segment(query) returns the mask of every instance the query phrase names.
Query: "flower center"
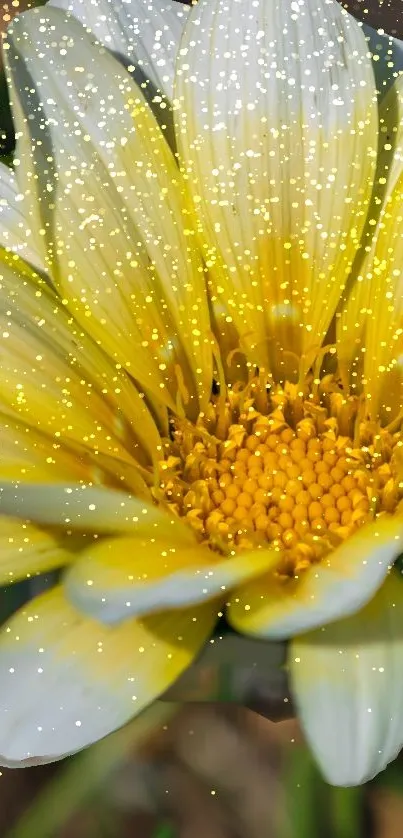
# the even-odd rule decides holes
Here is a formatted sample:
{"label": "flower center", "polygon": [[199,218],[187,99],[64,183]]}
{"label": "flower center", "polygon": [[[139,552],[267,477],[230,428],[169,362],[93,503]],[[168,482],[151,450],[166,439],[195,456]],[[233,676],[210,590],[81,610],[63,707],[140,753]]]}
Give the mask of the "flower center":
{"label": "flower center", "polygon": [[245,392],[228,392],[225,403],[219,397],[210,404],[208,414],[200,416],[195,426],[179,421],[175,422],[173,439],[167,443],[160,487],[164,501],[180,516],[185,518],[202,540],[212,548],[224,553],[270,546],[280,552],[278,573],[286,578],[293,577],[314,563],[320,561],[342,541],[373,517],[395,510],[403,495],[403,484],[400,480],[403,452],[400,435],[359,420],[360,401],[356,398],[345,400],[336,382],[330,377],[314,390],[309,386],[301,394],[293,384],[267,392],[256,382]]}

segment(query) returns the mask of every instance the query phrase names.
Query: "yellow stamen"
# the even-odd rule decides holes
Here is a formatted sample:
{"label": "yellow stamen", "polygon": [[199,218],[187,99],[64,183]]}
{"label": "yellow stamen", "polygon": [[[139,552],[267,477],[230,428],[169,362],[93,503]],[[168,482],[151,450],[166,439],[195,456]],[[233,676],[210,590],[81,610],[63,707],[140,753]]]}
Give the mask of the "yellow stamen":
{"label": "yellow stamen", "polygon": [[[226,553],[270,545],[279,551],[278,573],[286,578],[296,576],[313,563],[320,561],[339,543],[373,517],[394,511],[403,497],[401,484],[400,436],[363,420],[359,398],[346,399],[334,378],[326,376],[325,386],[318,386],[317,378],[304,385],[304,391],[289,385],[267,389],[259,378],[242,390],[228,390],[223,409],[223,394],[212,401],[206,414],[201,414],[195,426],[177,419],[172,440],[166,442],[166,457],[162,465],[160,489],[163,498],[180,517],[185,517],[201,539],[213,549]],[[361,441],[346,435],[346,430],[357,433],[359,414]],[[267,403],[267,413],[263,414],[256,407]],[[224,439],[222,433],[224,416],[227,430]],[[174,466],[167,475],[167,463]]]}

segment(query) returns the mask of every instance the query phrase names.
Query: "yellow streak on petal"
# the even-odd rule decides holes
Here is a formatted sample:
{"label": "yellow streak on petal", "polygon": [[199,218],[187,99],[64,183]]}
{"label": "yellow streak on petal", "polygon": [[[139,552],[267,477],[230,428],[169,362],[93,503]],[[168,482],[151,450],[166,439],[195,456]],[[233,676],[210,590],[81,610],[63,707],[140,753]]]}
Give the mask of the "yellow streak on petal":
{"label": "yellow streak on petal", "polygon": [[365,526],[344,542],[318,565],[312,565],[296,579],[282,580],[273,572],[242,586],[233,594],[228,612],[228,618],[235,629],[243,633],[272,638],[286,638],[314,627],[324,625],[356,611],[369,600],[384,580],[397,556],[402,552],[403,538],[403,520],[400,515],[384,516]]}
{"label": "yellow streak on petal", "polygon": [[217,617],[211,604],[174,614],[162,613],[140,621],[132,620],[113,628],[105,626],[80,614],[67,602],[60,586],[35,599],[17,613],[3,629],[0,638],[0,752],[8,761],[43,756],[51,758],[83,748],[124,724],[161,694],[192,661],[211,632]]}
{"label": "yellow streak on petal", "polygon": [[122,370],[113,365],[68,313],[60,301],[39,278],[19,263],[18,270],[4,261],[0,266],[0,358],[2,373],[0,380],[0,403],[3,408],[26,424],[36,427],[49,437],[49,446],[77,443],[85,449],[120,459],[134,467],[136,461],[149,464],[158,458],[159,434],[150,413],[135,386]]}
{"label": "yellow streak on petal", "polygon": [[190,547],[194,546],[195,536],[191,529],[173,514],[171,515],[153,504],[124,492],[103,487],[72,483],[22,483],[0,480],[0,513],[34,521],[44,526],[53,526],[90,532],[146,534],[150,539],[154,536],[163,539],[172,538],[174,542]]}
{"label": "yellow streak on petal", "polygon": [[[365,38],[355,21],[336,4],[321,0],[305,4],[275,3],[270,0],[234,0],[230,8],[219,0],[202,0],[192,9],[183,36],[177,62],[176,88],[176,132],[184,170],[199,219],[209,274],[209,289],[220,331],[229,332],[226,323],[231,322],[251,362],[268,366],[280,377],[288,370],[290,353],[299,356],[322,343],[358,249],[371,191],[376,160],[377,118],[374,83]],[[275,37],[278,32],[288,32],[285,38]]]}
{"label": "yellow streak on petal", "polygon": [[223,596],[234,586],[263,573],[278,559],[275,551],[255,551],[248,554],[241,553],[231,558],[224,559],[196,542],[191,546],[178,542],[174,528],[169,539],[161,540],[150,532],[146,537],[127,537],[115,539],[92,545],[83,553],[74,569],[67,576],[65,583],[68,594],[77,607],[106,622],[116,622],[133,615],[148,613],[167,608],[182,608],[188,605]]}
{"label": "yellow streak on petal", "polygon": [[66,447],[61,445],[35,428],[15,420],[14,416],[0,412],[1,442],[0,475],[2,479],[27,482],[43,482],[55,480],[84,479],[91,479],[91,469],[85,466],[82,458],[69,452]]}
{"label": "yellow streak on petal", "polygon": [[[8,61],[25,111],[32,113],[33,101],[22,80],[26,68],[41,85],[41,103],[47,122],[47,141],[51,143],[53,158],[50,169],[42,178],[43,166],[37,164],[37,190],[43,204],[47,189],[53,196],[51,226],[55,240],[47,240],[49,273],[74,316],[108,354],[160,400],[174,409],[179,388],[174,367],[180,366],[191,400],[188,411],[197,412],[197,398],[204,405],[210,391],[212,366],[207,299],[205,293],[204,272],[184,195],[184,182],[162,132],[141,91],[112,55],[94,45],[93,39],[72,17],[67,20],[63,11],[48,7],[19,17],[9,29]],[[63,57],[50,34],[54,27],[68,35]],[[19,129],[27,131],[24,120],[17,111]],[[31,169],[38,151],[33,143]],[[64,73],[68,73],[70,85],[64,83]],[[99,78],[104,80],[101,92]]]}
{"label": "yellow streak on petal", "polygon": [[402,236],[403,110],[403,79],[398,78],[382,101],[379,110],[379,153],[373,193],[362,238],[362,245],[349,280],[337,323],[337,341],[339,361],[349,377],[350,387],[360,387],[364,375],[366,393],[370,401],[372,415],[381,414],[383,420],[392,419],[400,408],[403,396],[402,349],[400,330],[402,317],[399,279],[402,254],[401,240]]}
{"label": "yellow streak on petal", "polygon": [[[71,563],[75,558],[79,543],[77,538],[58,536],[39,528],[29,523],[16,518],[0,516],[0,585],[7,585]],[[80,547],[85,546],[85,540],[81,539]]]}

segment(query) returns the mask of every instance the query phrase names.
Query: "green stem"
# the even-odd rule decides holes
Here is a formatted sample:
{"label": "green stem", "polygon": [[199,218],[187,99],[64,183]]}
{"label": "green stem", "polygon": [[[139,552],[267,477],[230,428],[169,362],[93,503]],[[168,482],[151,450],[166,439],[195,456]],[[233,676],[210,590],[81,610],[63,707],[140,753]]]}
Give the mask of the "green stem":
{"label": "green stem", "polygon": [[338,788],[334,787],[330,789],[329,798],[329,808],[331,813],[332,831],[331,829],[332,838],[359,838],[361,831],[363,793],[361,788]]}
{"label": "green stem", "polygon": [[295,746],[291,751],[285,765],[283,774],[286,797],[286,811],[287,815],[286,834],[278,838],[314,838],[321,834],[321,813],[318,805],[325,786],[308,749],[304,747]]}

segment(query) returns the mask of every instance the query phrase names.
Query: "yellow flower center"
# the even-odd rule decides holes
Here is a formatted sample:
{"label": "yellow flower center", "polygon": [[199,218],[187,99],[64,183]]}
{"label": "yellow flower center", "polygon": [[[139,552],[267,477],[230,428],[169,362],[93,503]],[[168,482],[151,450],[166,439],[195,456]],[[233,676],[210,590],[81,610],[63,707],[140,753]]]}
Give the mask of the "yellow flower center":
{"label": "yellow flower center", "polygon": [[277,572],[286,578],[293,577],[313,563],[321,560],[342,541],[373,517],[395,510],[403,496],[401,435],[360,419],[360,402],[358,398],[346,399],[331,375],[314,386],[311,382],[301,393],[295,385],[272,388],[269,394],[257,381],[242,392],[229,391],[224,401],[218,397],[211,402],[207,414],[201,415],[195,425],[177,419],[171,440],[167,441],[160,488],[164,502],[193,527],[203,542],[223,553],[270,546],[282,553]]}

